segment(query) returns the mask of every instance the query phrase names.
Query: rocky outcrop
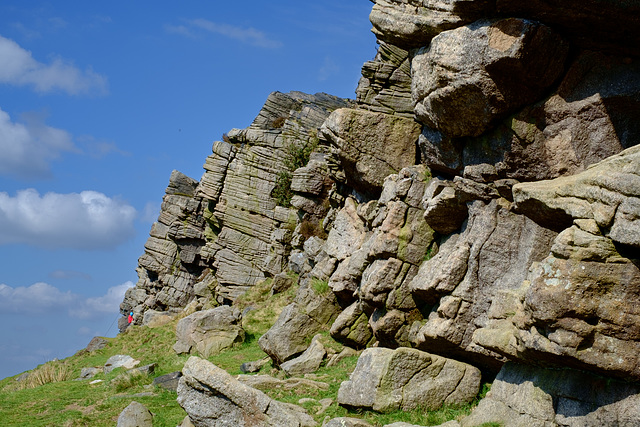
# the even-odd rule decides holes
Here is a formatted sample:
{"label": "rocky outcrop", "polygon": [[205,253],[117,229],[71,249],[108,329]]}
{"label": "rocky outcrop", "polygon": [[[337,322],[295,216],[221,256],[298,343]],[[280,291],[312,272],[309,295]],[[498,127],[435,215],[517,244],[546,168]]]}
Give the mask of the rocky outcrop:
{"label": "rocky outcrop", "polygon": [[315,422],[302,408],[295,405],[282,403],[271,399],[260,391],[239,382],[226,372],[207,361],[196,357],[191,357],[184,366],[178,389],[178,403],[184,408],[193,424],[198,427],[222,425],[247,426],[266,426],[279,427],[284,426],[299,427],[316,426]]}
{"label": "rocky outcrop", "polygon": [[425,410],[434,410],[445,404],[459,404],[466,403],[473,399],[479,391],[481,375],[480,370],[469,365],[409,348],[401,348],[394,350],[383,348],[369,348],[363,352],[354,371],[347,382],[343,382],[338,393],[338,401],[340,405],[353,408],[372,409],[381,413],[399,409],[405,411],[419,407]]}
{"label": "rocky outcrop", "polygon": [[163,312],[182,307],[195,299],[201,299],[200,307],[209,300],[229,302],[268,275],[276,274],[286,269],[291,237],[290,227],[297,222],[296,210],[278,205],[273,194],[279,179],[279,173],[288,168],[287,159],[293,152],[310,150],[318,144],[318,129],[333,109],[352,106],[349,101],[324,94],[308,95],[298,92],[287,94],[275,92],[269,96],[264,107],[248,129],[232,129],[223,139],[213,144],[213,154],[206,159],[204,177],[198,182],[174,170],[165,195],[158,221],[153,226],[137,269],[139,278],[135,287],[129,289],[121,306],[122,314],[134,311],[134,323],[141,324],[146,311],[155,310]]}
{"label": "rocky outcrop", "polygon": [[245,334],[242,325],[242,317],[239,310],[225,305],[208,310],[198,311],[180,320],[176,327],[176,335],[177,341],[173,348],[178,354],[191,353],[196,352],[204,357],[209,357],[244,341]]}
{"label": "rocky outcrop", "polygon": [[[167,319],[187,303],[194,311],[227,302],[265,278],[273,278],[272,295],[293,286],[294,276],[281,273],[288,268],[297,274],[297,296],[258,343],[276,367],[294,375],[316,369],[326,355],[315,335],[328,330],[333,338],[353,348],[366,349],[350,382],[341,387],[340,404],[383,411],[469,400],[476,394],[481,369],[486,378],[499,374],[492,390],[468,418],[451,424],[468,426],[492,421],[509,425],[636,425],[640,419],[637,411],[640,275],[638,253],[640,246],[640,149],[635,147],[640,140],[640,35],[636,1],[611,2],[562,0],[551,5],[541,1],[375,0],[370,18],[380,45],[376,57],[364,65],[354,102],[319,94],[272,94],[249,129],[232,130],[214,146],[199,183],[175,171],[139,265],[139,283],[128,291],[120,310],[133,313],[136,325],[156,317]],[[248,412],[267,425],[276,423],[261,409],[239,409],[231,396],[223,403],[234,424]],[[204,399],[197,390],[211,390],[204,375],[186,375],[183,401]],[[196,425],[223,415],[212,406],[190,403]],[[473,386],[458,388],[468,377]]]}

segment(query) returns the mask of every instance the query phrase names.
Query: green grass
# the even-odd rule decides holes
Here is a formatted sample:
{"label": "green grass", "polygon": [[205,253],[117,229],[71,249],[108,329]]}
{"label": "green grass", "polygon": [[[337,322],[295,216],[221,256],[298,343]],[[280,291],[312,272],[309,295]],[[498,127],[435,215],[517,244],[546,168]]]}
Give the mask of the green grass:
{"label": "green grass", "polygon": [[[154,426],[177,426],[186,414],[176,401],[176,394],[151,385],[153,377],[182,369],[189,356],[177,356],[171,348],[175,342],[175,327],[178,319],[168,324],[155,328],[132,326],[127,332],[110,339],[106,348],[89,353],[85,349],[62,361],[42,365],[32,372],[48,372],[46,377],[52,380],[28,389],[11,377],[0,381],[0,412],[3,426],[114,426],[121,411],[134,400],[146,406],[154,415]],[[327,416],[331,418],[348,416],[362,418],[376,426],[402,421],[420,425],[435,425],[467,415],[488,390],[487,384],[475,401],[465,406],[447,406],[437,411],[425,411],[420,409],[381,414],[370,411],[352,411],[337,405],[338,390],[342,382],[348,379],[357,362],[357,356],[351,356],[332,367],[322,366],[312,379],[326,383],[329,387],[322,389],[302,384],[293,389],[276,388],[266,392],[271,398],[298,405],[301,398],[315,399],[301,404],[320,425]],[[267,355],[258,347],[258,339],[275,321],[282,309],[294,298],[297,286],[283,293],[270,296],[271,282],[267,280],[253,288],[236,302],[240,309],[254,307],[244,315],[243,324],[246,331],[246,341],[208,359],[233,375],[239,374],[241,363],[263,359]],[[92,379],[104,380],[94,385],[88,383],[92,380],[73,381],[84,367],[102,367],[109,357],[116,354],[128,354],[141,361],[140,366],[157,362],[156,372],[150,376],[125,372],[121,367],[105,375],[101,373]],[[337,354],[344,346],[334,341],[326,331],[321,333],[322,344]],[[259,373],[285,378],[284,374],[269,363]],[[333,402],[323,413],[317,413],[321,406],[318,401],[329,397]],[[315,283],[313,287],[324,287],[324,283]],[[151,392],[152,396],[136,395]]]}
{"label": "green grass", "polygon": [[[58,381],[53,381],[31,388],[20,389],[23,385],[11,378],[0,381],[0,410],[3,426],[114,426],[121,411],[134,400],[144,404],[154,415],[154,426],[177,426],[186,414],[176,402],[176,394],[149,385],[154,377],[181,369],[187,357],[175,355],[171,347],[175,342],[175,321],[160,328],[133,327],[127,332],[109,340],[109,344],[103,349],[90,353],[83,350],[60,362],[44,364],[33,370],[30,376],[56,365],[64,366],[70,373]],[[128,354],[141,361],[140,365],[158,363],[154,376],[125,373],[122,368],[115,369],[106,376],[102,373],[90,380],[73,381],[84,367],[102,367],[109,357],[116,354]],[[153,396],[131,396],[142,392],[152,392]],[[88,383],[97,378],[104,381],[93,385]]]}

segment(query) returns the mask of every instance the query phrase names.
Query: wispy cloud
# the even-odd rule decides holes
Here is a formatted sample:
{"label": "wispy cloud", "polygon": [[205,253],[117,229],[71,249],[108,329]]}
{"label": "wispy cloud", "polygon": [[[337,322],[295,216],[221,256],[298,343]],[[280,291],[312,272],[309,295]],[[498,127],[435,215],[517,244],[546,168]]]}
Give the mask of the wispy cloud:
{"label": "wispy cloud", "polygon": [[340,70],[339,66],[330,56],[325,56],[323,64],[318,71],[318,80],[323,81],[327,80],[334,75],[338,74]]}
{"label": "wispy cloud", "polygon": [[50,278],[62,280],[92,280],[92,276],[86,273],[73,270],[56,270],[49,273],[48,275]]}
{"label": "wispy cloud", "polygon": [[97,297],[85,297],[68,291],[64,292],[57,288],[44,282],[39,282],[26,287],[12,287],[5,284],[0,284],[0,312],[5,313],[29,315],[48,315],[56,313],[66,313],[69,317],[86,320],[96,319],[106,315],[117,314],[119,310],[119,305],[122,301],[126,290],[134,285],[130,280],[119,285],[110,287],[104,295]]}
{"label": "wispy cloud", "polygon": [[94,191],[86,191],[66,194],[48,193],[42,196],[34,189],[17,191],[16,197],[12,197],[5,192],[0,192],[0,244],[24,244],[51,249],[63,248],[82,249],[111,249],[127,241],[135,234],[134,221],[137,214],[135,209],[125,202]]}
{"label": "wispy cloud", "polygon": [[223,36],[243,43],[258,47],[270,49],[276,49],[282,47],[282,42],[272,38],[264,32],[252,27],[243,27],[210,21],[205,19],[195,19],[191,20],[185,20],[185,25],[168,25],[164,27],[167,32],[195,38],[199,36],[202,31]]}
{"label": "wispy cloud", "polygon": [[12,40],[0,36],[0,83],[22,86],[26,85],[31,86],[38,92],[43,93],[58,91],[62,91],[72,95],[87,94],[102,95],[107,93],[107,78],[95,72],[91,67],[87,67],[84,71],[76,67],[72,62],[56,57],[47,65],[34,59],[31,52],[24,49]]}
{"label": "wispy cloud", "polygon": [[50,163],[60,157],[61,152],[76,151],[70,134],[66,131],[45,125],[42,115],[32,113],[23,115],[24,123],[13,122],[8,114],[0,109],[0,160],[0,174],[16,176],[20,178],[33,179],[46,177],[50,175]]}

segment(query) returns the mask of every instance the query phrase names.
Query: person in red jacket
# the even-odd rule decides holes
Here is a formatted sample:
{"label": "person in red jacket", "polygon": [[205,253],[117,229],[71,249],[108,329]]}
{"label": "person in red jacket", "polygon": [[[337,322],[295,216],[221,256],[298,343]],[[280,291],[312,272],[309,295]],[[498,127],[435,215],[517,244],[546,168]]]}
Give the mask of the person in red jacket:
{"label": "person in red jacket", "polygon": [[133,321],[133,312],[130,312],[128,316],[128,324],[130,325]]}

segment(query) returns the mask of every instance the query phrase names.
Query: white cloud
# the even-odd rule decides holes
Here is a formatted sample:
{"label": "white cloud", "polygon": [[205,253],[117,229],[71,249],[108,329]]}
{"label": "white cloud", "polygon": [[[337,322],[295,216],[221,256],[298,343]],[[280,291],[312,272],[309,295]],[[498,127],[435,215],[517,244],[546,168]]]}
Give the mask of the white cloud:
{"label": "white cloud", "polygon": [[44,117],[40,114],[32,113],[23,115],[24,123],[16,123],[12,122],[9,114],[0,109],[0,160],[0,174],[13,175],[23,178],[40,178],[50,175],[50,163],[60,157],[61,152],[76,151],[71,135],[66,131],[48,126],[44,124]]}
{"label": "white cloud", "polygon": [[64,292],[53,286],[43,282],[39,282],[27,287],[11,287],[5,284],[0,284],[0,312],[22,315],[44,315],[59,312],[65,312],[71,317],[86,320],[96,319],[108,315],[116,315],[119,311],[119,305],[122,301],[126,290],[134,285],[130,280],[122,284],[109,288],[104,296],[86,298],[70,291]]}
{"label": "white cloud", "polygon": [[251,45],[258,47],[272,49],[278,48],[282,46],[281,42],[270,38],[267,34],[257,29],[250,27],[241,27],[222,23],[218,23],[203,19],[195,19],[185,21],[187,25],[181,25],[175,26],[169,25],[165,26],[166,31],[190,37],[196,37],[196,30],[202,30],[216,34]]}
{"label": "white cloud", "polygon": [[125,202],[94,191],[84,191],[80,193],[59,194],[51,192],[42,196],[34,189],[17,191],[16,197],[11,197],[5,192],[0,192],[0,244],[25,244],[52,249],[57,248],[88,249],[111,249],[126,241],[134,235],[134,220],[136,216],[136,210]]}
{"label": "white cloud", "polygon": [[69,313],[72,317],[76,317],[82,319],[87,319],[102,315],[110,314],[111,313],[115,314],[119,312],[119,304],[123,301],[126,290],[135,285],[130,281],[124,282],[126,283],[109,288],[105,295],[98,297],[87,298],[78,305],[70,309]]}
{"label": "white cloud", "polygon": [[0,83],[22,86],[27,85],[31,86],[38,92],[50,92],[60,90],[72,95],[85,94],[105,94],[107,90],[107,81],[106,77],[95,72],[89,67],[83,71],[70,62],[58,57],[53,58],[49,64],[45,64],[34,59],[31,52],[24,49],[12,40],[0,36]]}
{"label": "white cloud", "polygon": [[19,287],[13,288],[4,284],[0,284],[0,310],[4,313],[28,314],[31,315],[64,310],[77,301],[77,295],[67,292],[62,292],[57,288],[43,282],[39,282],[27,287]]}

